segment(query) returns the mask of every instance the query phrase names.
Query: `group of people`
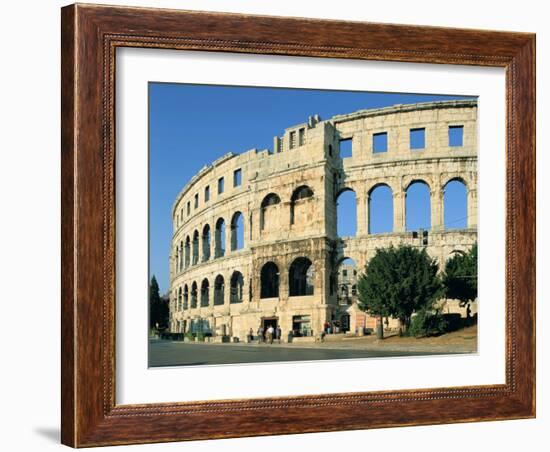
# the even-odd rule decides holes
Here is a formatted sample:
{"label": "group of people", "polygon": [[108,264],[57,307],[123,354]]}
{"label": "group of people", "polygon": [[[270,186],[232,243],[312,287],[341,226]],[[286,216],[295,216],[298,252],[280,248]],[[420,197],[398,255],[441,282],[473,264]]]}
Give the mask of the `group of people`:
{"label": "group of people", "polygon": [[337,322],[325,322],[324,326],[324,330],[325,334],[336,334],[340,333],[341,330],[339,322],[335,321]]}
{"label": "group of people", "polygon": [[[273,344],[274,340],[280,343],[281,341],[281,336],[282,332],[280,326],[273,327],[273,325],[269,325],[265,330],[263,326],[264,325],[260,325],[257,331],[257,339],[258,343],[266,342],[265,343]],[[251,327],[249,334],[253,338],[253,331]]]}

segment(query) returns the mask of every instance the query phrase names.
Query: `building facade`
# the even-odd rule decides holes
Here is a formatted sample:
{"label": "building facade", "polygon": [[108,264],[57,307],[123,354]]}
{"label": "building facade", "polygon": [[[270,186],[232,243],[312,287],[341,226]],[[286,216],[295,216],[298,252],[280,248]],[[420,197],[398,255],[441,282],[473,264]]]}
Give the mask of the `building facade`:
{"label": "building facade", "polygon": [[[324,120],[314,115],[305,123],[289,127],[282,136],[274,138],[273,151],[254,149],[237,155],[229,153],[201,169],[186,185],[175,200],[172,213],[174,231],[170,259],[170,327],[173,332],[202,332],[217,337],[236,337],[243,340],[251,330],[255,333],[260,326],[280,325],[285,340],[291,331],[297,336],[315,336],[335,321],[345,330],[355,331],[372,326],[372,320],[357,308],[354,280],[378,248],[404,243],[422,247],[443,266],[453,252],[467,251],[477,240],[477,106],[475,99],[402,105],[354,112]],[[431,227],[427,232],[406,230],[406,194],[412,183],[424,183],[429,189]],[[445,187],[451,180],[464,184],[467,208],[467,226],[460,229],[446,229],[444,225]],[[369,209],[371,195],[379,186],[391,191],[392,231],[383,233],[370,233],[374,212]],[[357,220],[354,236],[339,236],[337,228],[338,199],[346,190],[355,192]],[[342,272],[344,268],[353,275],[346,283],[347,296],[343,295]],[[349,260],[353,260],[356,267],[346,268]]]}

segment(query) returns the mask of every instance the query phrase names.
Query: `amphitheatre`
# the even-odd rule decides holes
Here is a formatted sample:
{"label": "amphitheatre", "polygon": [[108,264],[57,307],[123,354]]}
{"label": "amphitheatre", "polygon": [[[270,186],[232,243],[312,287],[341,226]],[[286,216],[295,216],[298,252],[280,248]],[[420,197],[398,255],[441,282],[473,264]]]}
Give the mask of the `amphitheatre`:
{"label": "amphitheatre", "polygon": [[[256,334],[258,327],[280,326],[283,341],[288,341],[290,331],[294,338],[316,338],[328,324],[339,325],[341,331],[360,334],[374,326],[374,319],[358,309],[355,284],[358,275],[378,248],[405,243],[424,248],[442,267],[453,253],[466,251],[477,241],[477,104],[475,100],[455,100],[402,105],[357,111],[323,120],[317,115],[310,116],[306,122],[289,127],[279,136],[274,137],[273,150],[251,150],[239,154],[229,153],[203,167],[184,187],[175,200],[172,211],[173,231],[170,256],[170,332],[202,332],[213,341],[244,341],[251,330]],[[429,230],[407,230],[407,193],[411,186],[420,184],[426,188],[429,198],[428,212],[431,223]],[[467,217],[463,228],[446,228],[444,223],[445,188],[451,182],[463,184]],[[337,227],[339,197],[350,192],[355,196],[357,222],[354,235],[339,237]],[[391,231],[374,232],[371,226],[377,213],[368,207],[378,189],[390,193]],[[447,309],[461,311],[457,303],[449,300]]]}

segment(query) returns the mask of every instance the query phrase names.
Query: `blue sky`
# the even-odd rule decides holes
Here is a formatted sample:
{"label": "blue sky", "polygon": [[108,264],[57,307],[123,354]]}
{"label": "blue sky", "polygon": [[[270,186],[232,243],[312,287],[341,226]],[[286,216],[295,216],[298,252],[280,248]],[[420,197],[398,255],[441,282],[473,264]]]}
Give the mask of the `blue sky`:
{"label": "blue sky", "polygon": [[[305,122],[310,115],[319,114],[322,119],[367,108],[376,108],[398,104],[462,98],[455,96],[450,96],[315,90],[153,83],[149,83],[149,232],[150,240],[149,261],[150,275],[156,275],[162,293],[166,293],[169,283],[169,257],[172,232],[171,209],[177,195],[192,176],[203,166],[230,151],[238,153],[254,148],[272,150],[274,135],[281,135],[284,129],[292,125]],[[381,192],[370,206],[377,214],[372,227],[374,233],[391,229],[391,197]],[[338,200],[340,214],[338,228],[340,235],[348,235],[354,229],[355,215],[353,192],[347,192]],[[457,201],[460,196],[455,193],[451,208],[445,209],[445,222],[454,227],[462,227],[465,222],[465,204]],[[416,229],[423,226],[422,203],[422,190],[412,196],[408,195],[408,200],[415,198],[409,209],[412,221],[411,228]]]}

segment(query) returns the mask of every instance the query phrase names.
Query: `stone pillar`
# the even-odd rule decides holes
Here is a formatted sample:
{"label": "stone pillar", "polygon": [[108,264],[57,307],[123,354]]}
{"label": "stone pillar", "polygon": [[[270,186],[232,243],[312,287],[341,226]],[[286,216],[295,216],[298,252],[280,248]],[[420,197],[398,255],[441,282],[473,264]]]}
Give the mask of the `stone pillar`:
{"label": "stone pillar", "polygon": [[439,188],[432,190],[430,194],[431,218],[431,231],[438,231],[444,229],[444,213],[443,215],[444,207],[444,191]]}
{"label": "stone pillar", "polygon": [[211,222],[210,237],[210,260],[215,259],[216,255],[215,256],[216,236],[215,222]]}
{"label": "stone pillar", "polygon": [[230,283],[231,275],[224,274],[224,306],[229,307],[230,303]]}
{"label": "stone pillar", "polygon": [[227,221],[225,231],[225,249],[224,256],[227,256],[230,252],[231,254],[231,220],[232,220],[231,216],[230,216]]}
{"label": "stone pillar", "polygon": [[288,230],[292,227],[291,222],[291,202],[289,201],[285,202],[281,200],[280,207],[281,205],[279,212],[281,216],[281,228],[284,230]]}
{"label": "stone pillar", "polygon": [[252,277],[251,279],[251,271],[250,273],[248,266],[247,269],[243,268],[243,282],[244,285],[243,290],[243,303],[247,304],[247,306],[250,302],[250,295],[251,283],[253,279]]}
{"label": "stone pillar", "polygon": [[467,213],[468,217],[467,222],[467,228],[477,228],[477,189],[468,189],[467,209]]}
{"label": "stone pillar", "polygon": [[397,191],[393,194],[393,232],[405,232],[405,207],[406,193],[401,190]]}
{"label": "stone pillar", "polygon": [[370,193],[369,193],[367,194],[366,194],[363,202],[364,208],[364,221],[365,227],[364,231],[365,235],[371,234],[370,233]]}
{"label": "stone pillar", "polygon": [[280,261],[280,265],[278,265],[279,269],[279,299],[281,304],[287,304],[289,296],[289,291],[288,284],[289,286],[288,277],[288,263],[285,259]]}
{"label": "stone pillar", "polygon": [[357,231],[356,235],[359,236],[368,234],[368,204],[369,194],[364,194],[362,190],[360,194],[356,194],[356,201],[357,205],[356,209],[357,215]]}

